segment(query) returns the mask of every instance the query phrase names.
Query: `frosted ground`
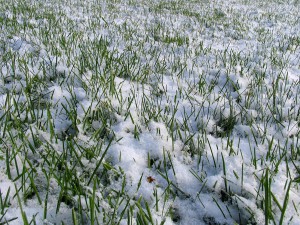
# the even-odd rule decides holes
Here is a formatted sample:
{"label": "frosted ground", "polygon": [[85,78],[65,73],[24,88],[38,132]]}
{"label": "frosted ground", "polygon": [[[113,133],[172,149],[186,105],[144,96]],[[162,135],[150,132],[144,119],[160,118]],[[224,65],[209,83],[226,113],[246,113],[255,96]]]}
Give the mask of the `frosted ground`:
{"label": "frosted ground", "polygon": [[300,145],[299,141],[300,111],[300,6],[299,0],[261,0],[257,1],[239,0],[212,1],[204,0],[124,0],[96,1],[66,0],[24,1],[0,0],[0,224],[180,224],[184,225],[267,224],[300,224]]}

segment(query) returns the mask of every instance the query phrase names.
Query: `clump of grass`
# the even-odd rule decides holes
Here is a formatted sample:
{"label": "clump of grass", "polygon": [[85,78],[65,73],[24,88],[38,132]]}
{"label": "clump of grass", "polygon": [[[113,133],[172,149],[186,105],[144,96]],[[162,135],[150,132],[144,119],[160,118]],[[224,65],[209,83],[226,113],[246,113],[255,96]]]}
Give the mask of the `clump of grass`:
{"label": "clump of grass", "polygon": [[169,44],[174,43],[179,46],[181,46],[185,44],[189,45],[188,44],[188,39],[183,37],[178,36],[174,37],[171,37],[167,35],[168,36],[165,36],[162,40],[162,42]]}
{"label": "clump of grass", "polygon": [[223,130],[218,130],[217,132],[217,136],[222,137],[226,137],[224,136],[230,135],[236,124],[236,117],[234,116],[230,116],[226,118],[222,118],[218,121],[217,126],[218,126]]}

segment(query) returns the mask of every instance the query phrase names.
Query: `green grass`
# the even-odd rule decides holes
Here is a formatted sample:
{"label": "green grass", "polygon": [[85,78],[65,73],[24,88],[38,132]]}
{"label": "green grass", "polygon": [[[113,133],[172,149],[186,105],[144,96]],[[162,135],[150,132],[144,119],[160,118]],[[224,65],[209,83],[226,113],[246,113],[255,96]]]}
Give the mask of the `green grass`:
{"label": "green grass", "polygon": [[[1,27],[0,46],[0,162],[1,176],[12,184],[5,193],[0,189],[0,224],[13,224],[17,218],[8,213],[17,205],[23,224],[35,224],[49,218],[54,206],[55,215],[64,216],[75,224],[163,224],[167,221],[179,224],[184,218],[178,202],[190,201],[199,206],[204,204],[201,198],[208,193],[215,208],[226,221],[258,224],[256,212],[263,212],[265,224],[284,224],[300,217],[298,200],[294,200],[289,196],[299,193],[300,158],[299,141],[299,80],[291,80],[288,70],[299,71],[300,35],[281,32],[275,23],[281,23],[290,28],[295,25],[295,8],[290,16],[283,16],[283,12],[275,10],[282,5],[276,1],[255,2],[239,1],[252,12],[247,14],[230,4],[219,4],[208,1],[103,1],[49,1],[41,2],[26,0],[21,2],[0,1],[0,21]],[[147,150],[146,166],[140,177],[130,177],[120,165],[127,154],[121,150],[117,160],[111,152],[128,139],[132,140],[133,145]],[[190,194],[177,179],[180,175],[177,170],[178,162],[188,167],[192,177],[200,183],[194,195]],[[156,142],[164,144],[159,157],[143,140],[148,133]],[[153,192],[150,197],[142,195],[147,178],[146,173],[154,174]],[[218,220],[199,211],[202,223],[219,224]],[[42,215],[29,213],[25,210],[32,202],[42,209]],[[273,189],[279,180],[285,183],[280,191]],[[252,193],[248,188],[248,179],[255,183]],[[237,168],[232,168],[233,159],[240,160]],[[214,175],[223,177],[211,183]],[[149,13],[153,19],[145,18],[144,13]],[[263,12],[256,12],[253,7],[261,8]],[[126,14],[126,20],[117,21]],[[255,207],[246,201],[254,202]],[[276,32],[270,29],[276,27]]]}

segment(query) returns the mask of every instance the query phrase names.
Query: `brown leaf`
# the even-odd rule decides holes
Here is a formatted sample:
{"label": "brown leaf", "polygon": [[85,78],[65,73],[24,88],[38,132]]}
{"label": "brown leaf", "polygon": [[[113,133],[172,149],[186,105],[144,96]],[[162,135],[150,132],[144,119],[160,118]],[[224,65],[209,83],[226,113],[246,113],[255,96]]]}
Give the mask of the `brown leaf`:
{"label": "brown leaf", "polygon": [[156,180],[152,177],[150,176],[148,176],[147,179],[148,182],[151,183]]}

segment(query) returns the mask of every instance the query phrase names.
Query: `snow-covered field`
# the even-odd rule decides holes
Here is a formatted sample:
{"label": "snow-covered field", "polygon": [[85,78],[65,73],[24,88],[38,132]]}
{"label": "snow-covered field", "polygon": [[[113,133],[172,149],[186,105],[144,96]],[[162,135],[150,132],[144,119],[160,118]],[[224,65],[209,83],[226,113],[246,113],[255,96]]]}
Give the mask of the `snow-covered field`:
{"label": "snow-covered field", "polygon": [[0,0],[0,224],[167,224],[197,225],[266,224],[300,224],[300,6],[299,0],[107,0],[24,0],[20,1]]}

